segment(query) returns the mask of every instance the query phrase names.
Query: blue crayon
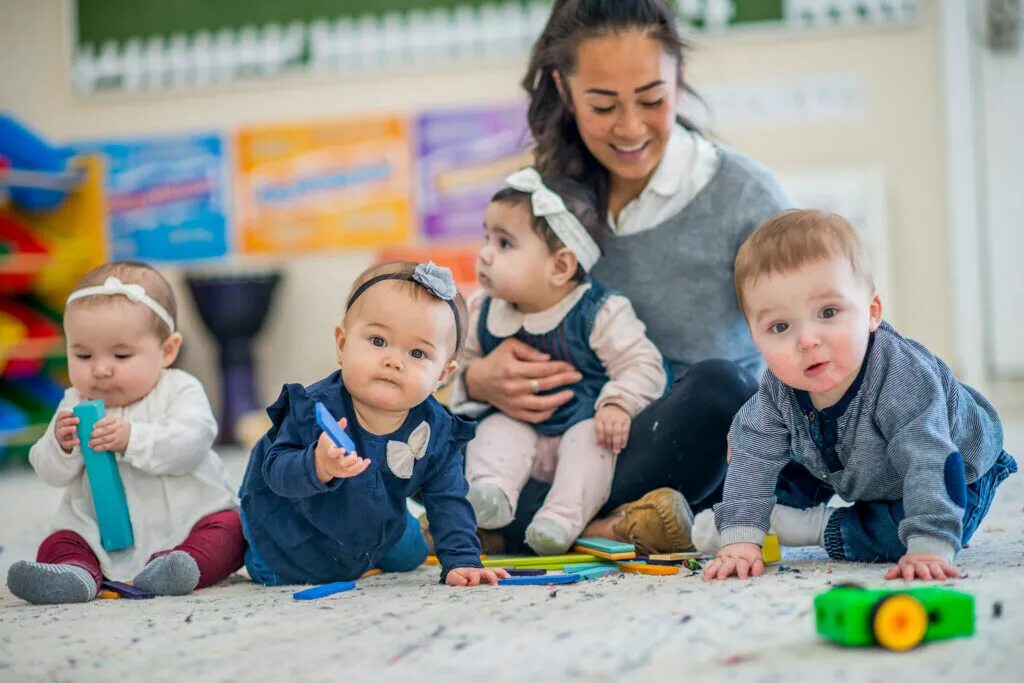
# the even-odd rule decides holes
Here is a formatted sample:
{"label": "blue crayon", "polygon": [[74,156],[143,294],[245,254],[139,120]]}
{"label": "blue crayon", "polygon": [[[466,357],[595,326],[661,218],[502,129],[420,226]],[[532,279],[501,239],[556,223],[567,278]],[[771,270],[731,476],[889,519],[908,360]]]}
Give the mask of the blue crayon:
{"label": "blue crayon", "polygon": [[324,405],[320,402],[315,403],[315,415],[317,423],[321,428],[338,447],[342,448],[348,453],[352,453],[356,451],[356,447],[354,443],[347,433],[339,427],[337,421]]}
{"label": "blue crayon", "polygon": [[356,585],[355,582],[344,581],[320,585],[298,591],[292,594],[295,600],[311,600],[354,589]]}
{"label": "blue crayon", "polygon": [[81,402],[73,408],[74,415],[79,418],[77,430],[97,519],[102,547],[109,552],[119,551],[133,546],[134,540],[130,516],[122,480],[119,473],[115,455],[111,452],[96,452],[88,446],[94,425],[106,415],[103,400]]}

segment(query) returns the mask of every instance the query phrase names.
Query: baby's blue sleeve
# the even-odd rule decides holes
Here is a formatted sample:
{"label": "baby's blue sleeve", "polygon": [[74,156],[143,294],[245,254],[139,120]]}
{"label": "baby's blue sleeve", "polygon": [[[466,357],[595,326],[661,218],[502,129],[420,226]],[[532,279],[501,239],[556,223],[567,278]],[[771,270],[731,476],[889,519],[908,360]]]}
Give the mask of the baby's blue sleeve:
{"label": "baby's blue sleeve", "polygon": [[422,498],[427,515],[436,553],[442,568],[441,583],[451,569],[459,567],[482,567],[480,556],[481,549],[476,532],[476,521],[472,508],[467,499],[468,483],[464,474],[464,445],[476,429],[471,424],[458,420],[455,425],[456,433],[468,431],[468,438],[462,435],[453,438],[448,452],[439,456],[438,461],[428,472],[421,486]]}
{"label": "baby's blue sleeve", "polygon": [[269,488],[277,495],[288,498],[298,498],[309,497],[337,489],[345,480],[335,479],[325,485],[316,476],[315,450],[320,431],[315,421],[314,402],[299,383],[284,386],[278,399],[268,410],[275,427],[269,435],[272,439],[263,462],[262,473]]}

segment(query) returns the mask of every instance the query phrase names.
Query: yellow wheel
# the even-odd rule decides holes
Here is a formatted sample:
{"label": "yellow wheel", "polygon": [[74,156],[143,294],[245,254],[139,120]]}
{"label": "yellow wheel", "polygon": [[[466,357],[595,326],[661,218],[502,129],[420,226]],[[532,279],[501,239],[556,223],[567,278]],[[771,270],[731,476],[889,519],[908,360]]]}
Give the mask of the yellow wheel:
{"label": "yellow wheel", "polygon": [[923,640],[928,626],[928,615],[922,604],[915,598],[906,594],[897,594],[882,599],[876,604],[871,620],[871,626],[876,642],[884,648],[895,651],[904,651],[914,648]]}

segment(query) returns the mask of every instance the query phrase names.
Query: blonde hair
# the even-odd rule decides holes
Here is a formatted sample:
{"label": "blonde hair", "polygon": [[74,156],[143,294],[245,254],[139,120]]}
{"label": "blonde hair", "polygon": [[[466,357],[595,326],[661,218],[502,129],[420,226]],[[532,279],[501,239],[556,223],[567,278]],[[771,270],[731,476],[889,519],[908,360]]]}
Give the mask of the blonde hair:
{"label": "blonde hair", "polygon": [[751,234],[739,249],[735,260],[734,281],[740,309],[745,313],[744,289],[755,283],[762,276],[791,272],[815,261],[838,257],[847,259],[857,277],[861,278],[870,291],[874,293],[874,282],[869,259],[859,234],[846,219],[836,214],[818,210],[790,209],[771,216]]}
{"label": "blonde hair", "polygon": [[[177,321],[176,299],[172,288],[167,280],[158,272],[147,264],[141,262],[125,261],[113,261],[101,265],[86,273],[75,286],[74,290],[97,285],[102,285],[108,277],[116,277],[124,283],[141,285],[149,296],[163,307],[170,315],[173,321]],[[73,301],[67,305],[66,310],[76,307],[88,308],[109,305],[111,298],[127,300],[123,297],[89,296]],[[155,312],[145,307],[151,318],[151,330],[161,342],[166,340],[173,332]]]}
{"label": "blonde hair", "polygon": [[[391,274],[397,274],[409,279],[394,279],[389,281],[402,288],[404,292],[418,300],[430,300],[445,303],[422,285],[410,278],[419,264],[415,262],[394,260],[378,263],[364,270],[355,280],[346,298],[347,302],[363,284],[380,275]],[[461,293],[457,292],[452,302],[458,312],[457,345],[450,359],[456,361],[465,345],[468,323],[468,310],[466,302]],[[351,312],[359,303],[362,299],[357,299],[351,306],[346,308],[343,321],[347,321]],[[453,315],[453,324],[456,322]]]}

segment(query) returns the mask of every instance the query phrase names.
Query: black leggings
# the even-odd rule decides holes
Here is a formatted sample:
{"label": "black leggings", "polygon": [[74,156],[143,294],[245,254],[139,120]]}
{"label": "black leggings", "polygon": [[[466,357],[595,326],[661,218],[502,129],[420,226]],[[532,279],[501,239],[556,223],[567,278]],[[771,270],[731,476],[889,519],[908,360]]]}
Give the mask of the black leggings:
{"label": "black leggings", "polygon": [[[598,516],[604,516],[617,506],[637,499],[656,488],[671,487],[681,491],[695,513],[720,501],[726,469],[727,436],[733,416],[757,390],[757,382],[749,373],[730,360],[710,359],[693,364],[675,381],[666,394],[639,414],[633,422],[627,447],[618,455],[609,499]],[[507,552],[530,552],[524,541],[526,528],[542,504],[550,488],[549,484],[530,479],[524,487],[519,498],[515,520],[501,531],[506,541]]]}

